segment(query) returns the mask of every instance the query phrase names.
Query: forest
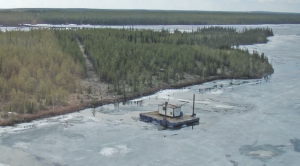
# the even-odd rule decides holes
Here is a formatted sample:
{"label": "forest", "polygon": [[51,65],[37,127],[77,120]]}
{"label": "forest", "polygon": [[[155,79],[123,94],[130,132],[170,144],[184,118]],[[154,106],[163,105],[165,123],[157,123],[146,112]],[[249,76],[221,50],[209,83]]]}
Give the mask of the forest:
{"label": "forest", "polygon": [[113,84],[113,90],[125,96],[127,92],[136,92],[147,87],[158,86],[163,83],[172,84],[185,79],[186,74],[200,77],[217,75],[239,75],[245,77],[252,77],[258,75],[263,75],[266,73],[273,73],[273,69],[267,58],[264,54],[260,55],[256,52],[249,54],[248,50],[239,49],[239,45],[267,42],[267,37],[273,36],[272,30],[268,28],[245,29],[238,33],[235,28],[213,27],[205,27],[199,28],[192,32],[181,32],[177,30],[173,33],[163,29],[160,31],[147,30],[123,29],[119,30],[115,29],[83,29],[76,32],[79,38],[84,44],[85,50],[98,72],[99,76],[102,80]]}
{"label": "forest", "polygon": [[238,31],[231,27],[206,26],[208,27],[198,28],[190,32],[176,30],[172,32],[162,29],[158,31],[150,30],[140,30],[132,28],[126,29],[97,29],[57,30],[41,28],[28,31],[12,31],[0,32],[0,118],[8,118],[8,112],[14,112],[20,114],[34,114],[39,111],[52,109],[56,106],[67,106],[73,95],[77,96],[76,100],[80,99],[82,95],[93,93],[92,88],[83,86],[82,81],[88,77],[86,61],[80,49],[80,44],[84,46],[85,53],[95,69],[100,82],[105,83],[107,94],[119,95],[126,99],[127,94],[140,93],[150,88],[183,83],[189,79],[204,79],[213,76],[226,76],[247,77],[251,78],[271,74],[275,72],[264,53],[251,52],[239,46],[241,45],[267,42],[267,37],[274,36],[271,28],[255,28]]}
{"label": "forest", "polygon": [[262,12],[220,12],[198,11],[175,11],[153,10],[114,10],[92,9],[2,9],[0,12],[0,25],[7,26],[19,26],[25,24],[77,24],[106,25],[222,25],[245,24],[300,24],[300,13],[284,13]]}
{"label": "forest", "polygon": [[57,105],[62,105],[66,103],[70,93],[74,93],[81,87],[80,79],[85,77],[85,62],[79,49],[75,39],[75,35],[70,31],[31,30],[27,32],[21,31],[12,31],[4,33],[0,33],[0,102],[0,112],[12,112],[29,114],[37,112],[39,110],[44,110],[55,103]]}

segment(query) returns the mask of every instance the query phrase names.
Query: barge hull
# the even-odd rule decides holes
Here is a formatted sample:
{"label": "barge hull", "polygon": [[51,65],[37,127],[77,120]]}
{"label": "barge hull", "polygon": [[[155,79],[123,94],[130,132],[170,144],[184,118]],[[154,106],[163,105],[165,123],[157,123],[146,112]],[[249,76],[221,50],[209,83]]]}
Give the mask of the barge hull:
{"label": "barge hull", "polygon": [[184,115],[180,117],[176,118],[166,117],[159,114],[158,111],[152,111],[154,112],[140,113],[140,118],[142,121],[149,122],[155,122],[163,126],[171,127],[171,128],[175,127],[179,127],[183,125],[188,125],[192,124],[199,123],[200,118],[198,117],[192,117],[189,115]]}

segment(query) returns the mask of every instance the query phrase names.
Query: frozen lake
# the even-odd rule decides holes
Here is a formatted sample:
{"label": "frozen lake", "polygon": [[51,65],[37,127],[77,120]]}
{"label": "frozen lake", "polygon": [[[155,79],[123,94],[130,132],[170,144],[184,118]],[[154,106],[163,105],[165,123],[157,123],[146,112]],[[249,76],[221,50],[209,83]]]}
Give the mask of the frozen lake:
{"label": "frozen lake", "polygon": [[[175,90],[167,90],[126,103],[112,104],[97,108],[96,117],[92,116],[92,108],[68,115],[46,119],[27,124],[22,124],[15,127],[0,128],[0,166],[13,165],[132,165],[197,165],[250,166],[254,165],[261,166],[279,166],[283,165],[296,166],[300,165],[300,87],[300,57],[299,53],[300,39],[300,25],[254,25],[273,28],[275,36],[269,38],[269,42],[265,44],[246,46],[249,50],[255,50],[268,56],[273,65],[275,72],[270,78],[258,80],[221,80]],[[192,114],[192,94],[196,94],[195,112],[200,119],[200,124],[195,126],[186,126],[178,130],[165,130],[161,127],[154,124],[139,121],[139,113],[156,110],[157,105],[165,101],[179,105],[188,102],[182,109],[185,114]],[[198,26],[143,26],[147,29],[176,28],[183,30],[190,30]],[[219,88],[208,92],[198,92],[202,89],[215,86]],[[247,26],[232,26],[241,29]]]}

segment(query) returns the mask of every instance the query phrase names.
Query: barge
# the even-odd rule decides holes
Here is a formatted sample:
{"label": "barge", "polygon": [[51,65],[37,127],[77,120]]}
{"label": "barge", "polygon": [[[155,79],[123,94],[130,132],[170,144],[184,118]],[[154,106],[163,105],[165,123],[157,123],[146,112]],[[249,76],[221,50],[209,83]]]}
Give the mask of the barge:
{"label": "barge", "polygon": [[172,128],[179,127],[183,125],[187,125],[198,124],[200,119],[199,117],[195,117],[194,110],[195,96],[194,94],[193,101],[193,114],[191,115],[184,115],[182,111],[181,110],[181,106],[177,106],[172,104],[168,104],[168,101],[163,104],[159,104],[158,106],[158,110],[156,111],[149,112],[145,113],[140,113],[140,119],[145,122],[155,122],[163,126]]}

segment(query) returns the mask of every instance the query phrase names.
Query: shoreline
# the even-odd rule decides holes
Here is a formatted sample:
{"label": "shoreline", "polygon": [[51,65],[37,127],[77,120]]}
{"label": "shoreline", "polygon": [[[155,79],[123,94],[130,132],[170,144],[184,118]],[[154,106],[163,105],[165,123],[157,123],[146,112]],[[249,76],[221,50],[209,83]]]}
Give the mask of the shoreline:
{"label": "shoreline", "polygon": [[[240,76],[211,76],[207,78],[201,79],[195,79],[195,80],[178,83],[171,85],[166,85],[159,87],[154,87],[139,93],[128,94],[126,98],[123,98],[125,97],[120,95],[113,99],[106,99],[94,101],[91,101],[79,104],[73,105],[71,105],[53,110],[39,111],[35,114],[29,114],[23,115],[19,114],[14,117],[15,118],[0,121],[0,127],[9,126],[13,126],[16,124],[24,123],[29,122],[40,119],[48,118],[67,114],[81,111],[82,110],[89,108],[95,108],[103,105],[112,104],[118,102],[124,102],[126,101],[135,99],[140,97],[154,94],[162,90],[171,89],[177,89],[189,86],[200,84],[217,80],[232,79],[260,79],[268,75],[264,75],[262,76],[253,76],[245,78],[244,78]],[[272,74],[267,74],[270,75]]]}

